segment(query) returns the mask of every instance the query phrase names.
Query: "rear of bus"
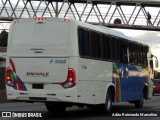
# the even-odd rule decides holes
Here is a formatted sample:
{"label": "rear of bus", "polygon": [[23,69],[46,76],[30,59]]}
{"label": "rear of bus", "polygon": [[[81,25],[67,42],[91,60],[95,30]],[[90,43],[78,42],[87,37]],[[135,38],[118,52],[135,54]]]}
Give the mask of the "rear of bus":
{"label": "rear of bus", "polygon": [[7,50],[7,56],[6,77],[7,97],[9,100],[24,101],[33,102],[37,101],[48,102],[76,102],[76,84],[77,80],[76,75],[76,69],[72,63],[76,55],[77,50],[72,50],[72,46],[70,39],[70,21],[65,19],[47,18],[34,18],[30,19],[22,19],[13,21],[10,28],[9,35]]}

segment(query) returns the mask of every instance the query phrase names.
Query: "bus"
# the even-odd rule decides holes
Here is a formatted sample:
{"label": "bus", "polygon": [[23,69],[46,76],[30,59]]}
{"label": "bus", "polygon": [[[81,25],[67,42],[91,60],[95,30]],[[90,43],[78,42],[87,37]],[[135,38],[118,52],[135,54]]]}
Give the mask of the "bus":
{"label": "bus", "polygon": [[152,96],[153,88],[153,84],[150,76],[153,68],[151,51],[149,46],[138,42],[134,39],[126,36],[122,33],[107,27],[91,25],[92,24],[85,23],[71,19],[57,18],[43,18],[31,18],[14,20],[11,24],[9,31],[6,62],[6,83],[7,99],[9,100],[25,102],[41,102],[45,103],[46,107],[49,112],[64,112],[67,107],[72,107],[73,105],[82,106],[86,106],[92,108],[98,108],[104,112],[110,112],[112,107],[112,103],[121,102],[125,102],[134,103],[136,108],[142,108],[144,100],[149,100]]}

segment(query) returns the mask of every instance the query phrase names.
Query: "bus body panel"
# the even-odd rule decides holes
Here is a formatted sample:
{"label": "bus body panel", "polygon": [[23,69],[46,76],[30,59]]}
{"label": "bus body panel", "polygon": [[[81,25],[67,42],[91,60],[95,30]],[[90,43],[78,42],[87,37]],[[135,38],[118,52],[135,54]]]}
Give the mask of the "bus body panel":
{"label": "bus body panel", "polygon": [[104,100],[106,96],[106,88],[109,83],[112,83],[112,64],[110,61],[109,63],[104,61],[95,60],[79,58],[79,68],[78,72],[79,74],[78,78],[79,78],[77,86],[78,87],[77,92],[79,93],[77,93],[79,97],[78,98],[78,102],[92,104],[97,104],[104,103]]}
{"label": "bus body panel", "polygon": [[[76,57],[66,58],[57,58],[51,57],[53,58],[10,58],[8,63],[11,63],[7,66],[11,68],[11,72],[12,78],[11,78],[15,83],[16,84],[12,87],[6,86],[7,88],[7,98],[10,100],[15,100],[34,101],[58,101],[73,102],[77,102],[77,88],[76,86],[72,88],[65,88],[60,84],[66,81],[68,72],[68,68],[70,67],[74,68],[77,63],[77,58]],[[76,67],[75,70],[76,74],[77,72]]]}
{"label": "bus body panel", "polygon": [[[20,58],[10,58],[10,66],[8,67],[12,68],[13,72],[25,83],[60,83],[65,81],[67,77],[67,75],[69,64],[69,58],[53,58],[55,57],[49,58],[24,58],[18,57]],[[15,79],[17,78],[15,77],[14,77]],[[56,91],[56,88],[55,89]]]}
{"label": "bus body panel", "polygon": [[115,84],[116,88],[115,87],[116,92],[115,99],[116,102],[129,101],[141,99],[143,98],[143,92],[139,92],[143,90],[146,84],[148,85],[148,90],[150,92],[146,94],[148,94],[148,98],[151,98],[150,93],[151,95],[152,90],[150,89],[152,86],[151,81],[149,77],[149,73],[148,68],[145,68],[133,65],[119,63],[115,63],[114,61],[113,66],[113,83]]}
{"label": "bus body panel", "polygon": [[[10,87],[7,86],[7,99],[10,100],[22,101],[31,102],[29,101],[34,102],[67,102],[76,103],[77,101],[77,96],[76,98],[77,92],[77,87],[72,88],[63,90],[61,90],[54,92],[52,90],[48,91],[40,90],[39,89],[32,91],[23,91],[15,90],[14,88]],[[47,87],[51,87],[51,85],[49,84],[44,85]],[[25,85],[28,87],[28,84]]]}

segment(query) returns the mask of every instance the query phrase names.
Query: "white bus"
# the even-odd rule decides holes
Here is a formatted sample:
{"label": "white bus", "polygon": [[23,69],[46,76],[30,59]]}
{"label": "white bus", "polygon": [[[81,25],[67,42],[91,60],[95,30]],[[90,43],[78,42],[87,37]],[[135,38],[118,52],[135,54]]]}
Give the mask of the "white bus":
{"label": "white bus", "polygon": [[49,18],[30,18],[28,19],[24,19],[14,20],[10,26],[7,50],[6,79],[7,98],[10,100],[28,102],[44,102],[49,112],[61,112],[65,111],[66,107],[71,107],[72,105],[94,107],[92,106],[97,106],[106,112],[111,111],[112,103],[115,102],[127,102],[134,103],[135,107],[139,108],[143,106],[143,100],[152,98],[153,84],[150,79],[150,75],[153,66],[152,61],[152,57],[149,46],[137,42],[132,38],[130,38],[121,33],[106,27],[96,26],[71,19]]}

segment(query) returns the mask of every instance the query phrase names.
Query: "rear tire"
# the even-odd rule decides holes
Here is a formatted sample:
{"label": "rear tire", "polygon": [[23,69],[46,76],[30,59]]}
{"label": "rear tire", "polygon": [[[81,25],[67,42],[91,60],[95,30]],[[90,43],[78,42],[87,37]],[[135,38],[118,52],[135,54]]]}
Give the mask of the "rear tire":
{"label": "rear tire", "polygon": [[144,101],[145,97],[145,89],[143,92],[143,98],[141,100],[137,100],[134,102],[135,106],[135,108],[142,108],[143,106]]}
{"label": "rear tire", "polygon": [[144,99],[140,100],[137,100],[135,103],[135,108],[142,108],[143,107]]}
{"label": "rear tire", "polygon": [[66,105],[63,103],[45,103],[46,107],[49,112],[56,113],[64,113],[66,109]]}
{"label": "rear tire", "polygon": [[105,113],[109,113],[111,111],[112,107],[112,105],[113,95],[111,90],[108,90],[106,96],[105,104],[103,106],[103,110]]}
{"label": "rear tire", "polygon": [[111,90],[108,90],[106,95],[106,99],[104,104],[98,105],[89,106],[92,110],[98,112],[109,113],[111,111],[112,105],[113,95]]}

